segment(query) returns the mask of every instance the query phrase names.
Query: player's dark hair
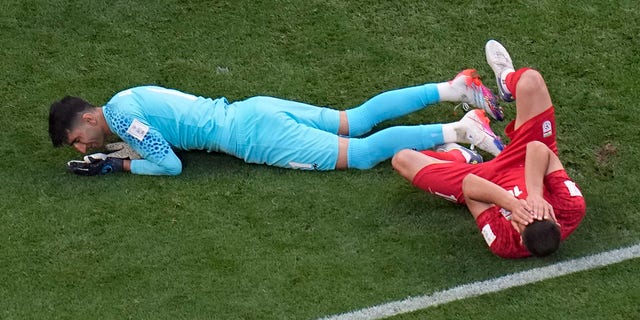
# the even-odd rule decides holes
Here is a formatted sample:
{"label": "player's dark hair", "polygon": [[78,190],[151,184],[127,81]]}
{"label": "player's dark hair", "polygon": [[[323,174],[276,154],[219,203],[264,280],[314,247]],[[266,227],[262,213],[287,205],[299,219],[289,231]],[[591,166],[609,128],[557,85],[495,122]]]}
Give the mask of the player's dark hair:
{"label": "player's dark hair", "polygon": [[522,233],[523,243],[526,248],[536,257],[542,257],[547,256],[556,251],[559,247],[561,235],[560,230],[557,224],[550,220],[543,220],[541,221],[536,221],[526,226]]}
{"label": "player's dark hair", "polygon": [[81,98],[69,96],[65,96],[64,98],[51,104],[49,115],[49,134],[54,147],[58,147],[68,143],[68,131],[72,129],[74,122],[80,114],[90,111],[94,106]]}

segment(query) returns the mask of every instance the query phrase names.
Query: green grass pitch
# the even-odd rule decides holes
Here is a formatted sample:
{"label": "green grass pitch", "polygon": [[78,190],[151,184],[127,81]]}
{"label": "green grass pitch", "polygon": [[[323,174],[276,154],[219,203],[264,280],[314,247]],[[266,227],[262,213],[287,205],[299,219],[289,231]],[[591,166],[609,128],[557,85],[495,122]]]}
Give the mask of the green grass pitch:
{"label": "green grass pitch", "polygon": [[[636,1],[531,1],[438,1],[240,0],[234,1],[166,0],[154,1],[2,0],[0,10],[0,319],[312,319],[440,290],[637,243],[640,238],[639,111],[640,92],[640,8]],[[79,156],[73,149],[53,149],[47,135],[48,105],[68,93],[101,105],[121,89],[142,84],[156,84],[206,96],[237,100],[256,95],[270,95],[345,110],[384,90],[449,79],[463,68],[477,68],[488,86],[496,90],[490,68],[486,65],[483,46],[490,37],[502,41],[518,65],[539,68],[548,83],[557,112],[559,149],[566,168],[583,190],[589,208],[583,224],[551,258],[508,261],[490,255],[467,210],[420,192],[401,179],[386,162],[369,171],[305,172],[245,164],[229,156],[196,152],[183,154],[185,168],[179,177],[149,177],[118,174],[104,177],[79,177],[64,172],[65,161]],[[403,315],[396,319],[493,319],[535,314],[538,319],[637,319],[640,263],[636,260]],[[462,116],[445,103],[380,126],[454,121]],[[506,123],[493,123],[494,130],[501,133]],[[513,119],[514,107],[507,107],[507,119]]]}

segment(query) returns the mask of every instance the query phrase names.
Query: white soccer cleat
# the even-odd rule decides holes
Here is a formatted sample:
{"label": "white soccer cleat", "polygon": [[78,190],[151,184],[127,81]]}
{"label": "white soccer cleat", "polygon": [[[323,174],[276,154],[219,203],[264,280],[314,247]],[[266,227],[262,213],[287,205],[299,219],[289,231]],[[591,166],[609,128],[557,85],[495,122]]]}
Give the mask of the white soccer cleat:
{"label": "white soccer cleat", "polygon": [[460,125],[460,129],[456,129],[458,142],[471,144],[473,150],[473,146],[477,147],[495,156],[496,156],[504,149],[504,145],[501,140],[492,130],[489,125],[490,121],[483,110],[475,109],[466,113],[464,117],[459,121]]}
{"label": "white soccer cleat", "polygon": [[485,51],[487,62],[492,69],[495,75],[497,83],[499,94],[502,100],[509,102],[514,101],[513,95],[508,89],[505,82],[506,76],[509,73],[515,71],[511,57],[504,46],[495,40],[489,40],[485,46]]}
{"label": "white soccer cleat", "polygon": [[467,103],[484,110],[492,116],[495,120],[502,121],[504,118],[503,111],[498,102],[496,97],[490,89],[483,85],[477,72],[475,69],[465,69],[456,75],[456,77],[449,82],[451,85],[460,95],[462,102]]}
{"label": "white soccer cleat", "polygon": [[461,152],[467,163],[472,164],[483,163],[483,158],[477,151],[467,148],[456,143],[446,143],[436,147],[434,151],[441,152],[448,152],[453,150],[457,150]]}

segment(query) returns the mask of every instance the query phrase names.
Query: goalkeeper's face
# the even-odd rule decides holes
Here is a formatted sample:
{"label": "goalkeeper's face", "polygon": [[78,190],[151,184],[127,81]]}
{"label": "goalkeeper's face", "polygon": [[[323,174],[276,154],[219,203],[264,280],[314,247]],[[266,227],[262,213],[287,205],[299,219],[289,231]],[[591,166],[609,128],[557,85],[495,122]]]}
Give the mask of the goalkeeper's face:
{"label": "goalkeeper's face", "polygon": [[86,122],[82,122],[69,132],[68,137],[69,144],[73,146],[75,149],[84,154],[89,150],[99,148],[104,145],[105,138],[105,134],[101,131],[99,127]]}

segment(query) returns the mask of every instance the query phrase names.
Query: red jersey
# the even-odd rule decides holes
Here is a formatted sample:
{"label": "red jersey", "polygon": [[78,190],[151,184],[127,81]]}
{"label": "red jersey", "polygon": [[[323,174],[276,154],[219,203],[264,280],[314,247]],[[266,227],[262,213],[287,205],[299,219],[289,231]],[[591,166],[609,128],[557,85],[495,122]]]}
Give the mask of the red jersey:
{"label": "red jersey", "polygon": [[[586,205],[583,197],[579,189],[564,170],[558,170],[545,176],[544,182],[545,187],[543,196],[553,207],[557,221],[560,225],[561,239],[566,239],[578,226],[585,214]],[[493,206],[480,214],[475,221],[491,251],[498,256],[505,258],[517,258],[526,257],[531,255],[521,242],[521,236],[511,223],[511,212],[497,206]],[[511,192],[519,199],[526,199],[527,195],[524,176],[524,169],[520,176],[511,175],[512,180],[504,179],[499,185]]]}
{"label": "red jersey", "polygon": [[[557,154],[555,117],[553,105],[547,110],[523,123],[518,129],[514,131],[515,121],[510,122],[505,129],[505,134],[512,140],[497,157],[490,161],[474,165],[463,163],[439,163],[426,166],[417,173],[412,182],[415,186],[453,202],[464,203],[462,188],[462,180],[471,173],[493,182],[514,194],[517,198],[526,199],[527,194],[524,178],[524,168],[527,144],[532,141],[541,141]],[[561,226],[561,236],[563,240],[575,230],[585,214],[585,203],[578,187],[568,176],[563,169],[547,175],[544,179],[545,184],[544,197],[553,207],[558,222]],[[515,258],[531,255],[522,244],[519,232],[511,225],[509,212],[501,208],[493,207],[482,213],[476,221],[492,251],[502,257]]]}

